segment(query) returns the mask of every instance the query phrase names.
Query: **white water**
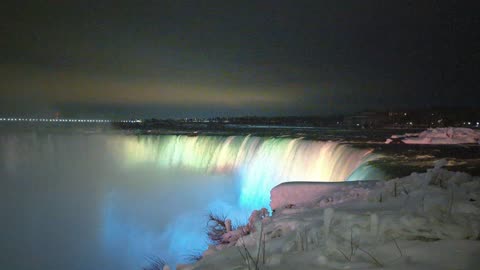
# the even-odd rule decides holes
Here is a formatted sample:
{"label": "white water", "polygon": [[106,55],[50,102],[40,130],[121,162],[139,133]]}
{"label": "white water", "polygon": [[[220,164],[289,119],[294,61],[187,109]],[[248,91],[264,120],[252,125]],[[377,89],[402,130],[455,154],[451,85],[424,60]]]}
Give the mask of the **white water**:
{"label": "white water", "polygon": [[0,135],[1,218],[0,237],[0,269],[139,269],[147,256],[157,255],[171,262],[181,261],[183,256],[205,247],[205,216],[209,210],[222,212],[243,223],[251,210],[268,205],[270,188],[285,181],[344,181],[360,166],[362,178],[368,177],[370,169],[362,164],[372,158],[370,151],[356,149],[333,142],[317,142],[292,139],[245,137],[132,136],[112,135],[60,135],[25,134],[21,135]]}

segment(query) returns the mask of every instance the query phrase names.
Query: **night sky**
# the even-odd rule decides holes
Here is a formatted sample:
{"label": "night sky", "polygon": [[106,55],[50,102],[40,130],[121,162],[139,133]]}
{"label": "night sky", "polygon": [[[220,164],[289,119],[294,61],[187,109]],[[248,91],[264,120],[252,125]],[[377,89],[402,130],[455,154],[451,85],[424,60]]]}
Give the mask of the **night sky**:
{"label": "night sky", "polygon": [[346,113],[369,109],[424,108],[436,106],[479,106],[475,96],[480,84],[480,9],[472,4],[476,1],[381,1],[171,1],[38,1],[2,1],[0,8],[0,113],[4,115],[49,115],[59,111],[64,116],[167,117],[195,117],[257,115],[326,115]]}

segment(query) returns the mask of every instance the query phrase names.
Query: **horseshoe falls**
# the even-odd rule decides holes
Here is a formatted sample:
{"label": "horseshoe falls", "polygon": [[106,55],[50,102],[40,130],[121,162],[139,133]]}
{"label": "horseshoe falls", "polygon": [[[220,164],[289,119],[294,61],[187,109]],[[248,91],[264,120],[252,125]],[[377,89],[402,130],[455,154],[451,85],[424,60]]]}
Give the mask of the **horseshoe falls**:
{"label": "horseshoe falls", "polygon": [[[142,136],[135,138],[130,138],[126,141],[123,156],[128,158],[129,165],[148,163],[167,169],[183,169],[204,174],[231,174],[237,178],[239,187],[239,205],[253,210],[268,206],[271,188],[283,182],[296,181],[345,181],[358,168],[366,162],[374,158],[370,150],[355,149],[351,147],[334,142],[309,141],[300,139],[268,138],[245,136],[218,137],[214,136],[201,136],[197,137],[181,136]],[[368,173],[360,178],[355,180],[364,180]]]}
{"label": "horseshoe falls", "polygon": [[[269,205],[270,189],[280,183],[291,181],[340,181],[369,179],[379,173],[368,165],[368,161],[377,158],[371,149],[359,149],[340,143],[287,138],[244,136],[203,136],[163,135],[153,136],[109,135],[49,134],[38,133],[0,134],[1,226],[2,233],[0,266],[8,261],[10,269],[139,269],[152,256],[159,256],[171,263],[182,262],[185,256],[206,248],[205,225],[209,211],[226,215],[238,224],[245,223],[251,211]],[[33,254],[33,260],[26,260],[19,254]]]}

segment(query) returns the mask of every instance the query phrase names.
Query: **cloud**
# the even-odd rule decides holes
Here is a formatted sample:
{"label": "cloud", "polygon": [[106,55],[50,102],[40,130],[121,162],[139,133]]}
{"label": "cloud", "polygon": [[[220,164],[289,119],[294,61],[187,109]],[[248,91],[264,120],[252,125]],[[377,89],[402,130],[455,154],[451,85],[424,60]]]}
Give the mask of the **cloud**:
{"label": "cloud", "polygon": [[46,106],[54,106],[60,104],[106,104],[130,107],[153,106],[187,107],[194,108],[227,109],[238,110],[242,108],[263,107],[273,107],[284,108],[289,106],[296,98],[295,86],[288,86],[278,87],[271,85],[253,82],[249,84],[231,84],[221,78],[217,81],[209,80],[203,81],[199,78],[169,79],[168,75],[155,77],[153,76],[135,77],[107,75],[93,71],[83,72],[74,70],[62,69],[57,70],[49,69],[41,69],[29,66],[4,66],[0,67],[2,73],[7,75],[0,82],[0,86],[3,91],[3,95],[18,108],[38,107],[40,103]]}

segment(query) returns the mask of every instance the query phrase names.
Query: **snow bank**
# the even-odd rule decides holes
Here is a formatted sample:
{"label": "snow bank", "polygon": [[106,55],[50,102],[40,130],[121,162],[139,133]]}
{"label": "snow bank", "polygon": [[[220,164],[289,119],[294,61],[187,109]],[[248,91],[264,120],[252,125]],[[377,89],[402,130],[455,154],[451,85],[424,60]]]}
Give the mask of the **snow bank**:
{"label": "snow bank", "polygon": [[446,162],[438,162],[434,168],[420,174],[414,173],[409,176],[384,182],[343,183],[325,184],[300,183],[279,185],[272,192],[272,207],[275,211],[272,216],[257,218],[254,223],[256,230],[227,245],[210,247],[208,252],[197,264],[187,265],[184,269],[359,269],[385,268],[390,269],[477,269],[480,262],[480,177],[473,177],[464,173],[447,171],[440,167]]}
{"label": "snow bank", "polygon": [[298,207],[321,206],[326,205],[335,200],[337,202],[355,199],[360,197],[364,197],[368,194],[369,188],[376,184],[376,181],[353,181],[349,182],[289,182],[278,185],[271,190],[271,199],[270,206],[273,211],[276,209]]}
{"label": "snow bank", "polygon": [[407,133],[403,135],[393,135],[388,139],[384,142],[388,144],[393,143],[418,144],[473,144],[480,143],[480,131],[467,128],[454,128],[450,127],[448,128],[439,128],[429,129],[424,131],[420,133]]}

